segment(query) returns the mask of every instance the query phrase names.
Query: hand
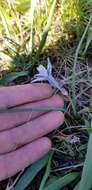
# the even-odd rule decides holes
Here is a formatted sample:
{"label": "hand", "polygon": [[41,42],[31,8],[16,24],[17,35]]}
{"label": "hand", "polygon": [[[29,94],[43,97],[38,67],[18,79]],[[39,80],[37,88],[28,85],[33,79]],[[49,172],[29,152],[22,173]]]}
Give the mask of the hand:
{"label": "hand", "polygon": [[[57,128],[62,124],[64,120],[64,116],[62,112],[60,111],[34,111],[30,112],[24,112],[18,113],[20,112],[12,113],[0,113],[0,180],[6,179],[7,178],[15,174],[26,167],[34,162],[48,152],[51,147],[51,142],[49,138],[45,137],[42,136],[44,136],[53,130]],[[38,83],[36,84],[30,84],[17,86],[7,87],[1,87],[0,90],[0,108],[29,108],[37,106],[63,106],[64,104],[62,97],[58,95],[51,96],[53,92],[51,88],[48,84],[44,84]]]}

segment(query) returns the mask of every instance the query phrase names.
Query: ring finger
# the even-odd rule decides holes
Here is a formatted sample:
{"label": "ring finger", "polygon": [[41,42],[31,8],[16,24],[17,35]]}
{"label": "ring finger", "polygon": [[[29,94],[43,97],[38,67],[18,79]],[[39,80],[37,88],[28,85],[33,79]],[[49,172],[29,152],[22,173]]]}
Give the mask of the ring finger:
{"label": "ring finger", "polygon": [[0,154],[8,152],[13,151],[19,147],[23,146],[23,145],[33,141],[47,134],[53,130],[57,128],[62,124],[64,120],[64,116],[62,112],[60,111],[51,111],[37,118],[36,119],[26,123],[20,126],[7,131],[4,131],[0,133]]}

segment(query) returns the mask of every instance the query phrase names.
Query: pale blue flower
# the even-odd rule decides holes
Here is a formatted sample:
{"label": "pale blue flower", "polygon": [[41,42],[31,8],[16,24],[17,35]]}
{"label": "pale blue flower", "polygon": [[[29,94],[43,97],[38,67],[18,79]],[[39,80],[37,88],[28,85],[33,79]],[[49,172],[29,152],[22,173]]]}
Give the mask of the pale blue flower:
{"label": "pale blue flower", "polygon": [[48,61],[47,70],[43,65],[39,65],[37,68],[37,70],[39,73],[34,75],[34,76],[31,82],[34,83],[35,82],[44,81],[48,81],[51,86],[60,90],[63,95],[68,95],[67,92],[63,87],[63,85],[61,86],[57,80],[52,76],[52,65],[50,60],[48,57]]}

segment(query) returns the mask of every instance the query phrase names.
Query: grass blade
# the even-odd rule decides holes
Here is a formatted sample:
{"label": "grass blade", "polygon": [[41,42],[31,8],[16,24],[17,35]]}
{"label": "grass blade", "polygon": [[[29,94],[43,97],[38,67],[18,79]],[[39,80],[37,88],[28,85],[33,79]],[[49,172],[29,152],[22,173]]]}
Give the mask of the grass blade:
{"label": "grass blade", "polygon": [[39,57],[43,49],[43,48],[45,45],[49,30],[50,30],[51,23],[53,18],[54,12],[56,6],[57,0],[53,0],[53,2],[50,12],[47,22],[47,23],[42,34],[42,36],[40,44],[36,54],[35,59],[33,64],[35,64],[36,61]]}
{"label": "grass blade", "polygon": [[52,154],[50,154],[47,166],[46,171],[44,175],[40,185],[39,190],[43,190],[43,188],[45,185],[47,179],[50,173],[51,169],[51,165],[52,157],[54,152],[54,151],[50,153]]}
{"label": "grass blade", "polygon": [[5,85],[9,83],[10,82],[11,82],[19,77],[26,76],[28,75],[28,72],[26,71],[23,71],[19,72],[12,72],[5,75],[0,81],[0,85]]}
{"label": "grass blade", "polygon": [[[19,32],[21,39],[20,43],[21,42],[20,44],[24,44],[22,43],[24,42],[22,29],[21,23],[19,17],[19,16],[12,8],[11,10],[11,15],[14,20],[14,21],[16,24],[16,28]],[[14,31],[14,35],[15,33],[16,34],[16,31]],[[17,41],[18,41],[18,40],[17,39]],[[15,35],[15,36],[16,36],[16,35]]]}
{"label": "grass blade", "polygon": [[21,112],[25,112],[38,111],[36,110],[40,111],[38,110],[42,111],[44,110],[48,111],[52,110],[65,111],[65,108],[63,107],[59,107],[49,106],[45,106],[43,107],[39,107],[25,108],[18,108],[4,109],[0,109],[0,113],[12,113]]}
{"label": "grass blade", "polygon": [[49,157],[49,152],[48,154],[43,157],[43,158],[39,160],[27,169],[21,177],[15,186],[14,190],[24,190],[26,187],[27,189],[27,187],[32,181],[39,171],[45,166],[47,162]]}
{"label": "grass blade", "polygon": [[90,26],[89,28],[87,40],[85,48],[84,53],[85,54],[92,40],[92,27]]}
{"label": "grass blade", "polygon": [[83,189],[87,190],[90,190],[92,186],[92,177],[91,179],[92,173],[92,133],[91,133],[89,138],[88,147],[86,158],[84,164],[82,175],[82,177],[79,185],[78,190],[85,190]]}
{"label": "grass blade", "polygon": [[14,7],[15,11],[19,12],[20,13],[24,13],[28,11],[30,7],[30,0],[21,0],[19,1],[15,1],[14,3]]}
{"label": "grass blade", "polygon": [[10,30],[11,28],[9,16],[4,8],[0,5],[0,18],[1,16],[3,26],[6,33],[9,38],[10,36]]}
{"label": "grass blade", "polygon": [[31,23],[30,22],[31,26],[30,39],[28,45],[29,52],[32,53],[33,43],[33,32],[34,24],[34,20],[35,16],[34,15],[37,3],[37,0],[32,0],[31,3],[30,9],[30,13]]}
{"label": "grass blade", "polygon": [[80,173],[79,172],[76,172],[68,174],[63,177],[60,177],[54,181],[54,182],[49,185],[48,185],[42,190],[59,190],[65,186],[67,185],[78,177]]}

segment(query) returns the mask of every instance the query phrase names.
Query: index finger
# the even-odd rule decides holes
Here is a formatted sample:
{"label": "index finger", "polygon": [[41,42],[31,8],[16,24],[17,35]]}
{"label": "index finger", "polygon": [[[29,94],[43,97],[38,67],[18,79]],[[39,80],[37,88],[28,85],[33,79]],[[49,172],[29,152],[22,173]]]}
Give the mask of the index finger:
{"label": "index finger", "polygon": [[43,99],[45,99],[51,96],[53,91],[52,90],[52,89],[49,84],[43,83],[37,83],[33,84],[19,85],[7,87],[1,87],[0,90],[0,108],[8,108],[23,104],[30,102],[37,101]]}

